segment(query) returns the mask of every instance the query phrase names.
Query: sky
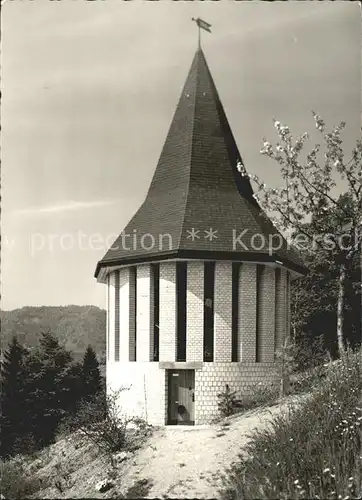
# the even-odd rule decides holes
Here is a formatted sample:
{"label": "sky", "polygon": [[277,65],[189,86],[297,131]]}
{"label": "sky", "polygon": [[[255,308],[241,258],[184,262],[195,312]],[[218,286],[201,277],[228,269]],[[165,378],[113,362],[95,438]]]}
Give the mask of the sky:
{"label": "sky", "polygon": [[295,135],[308,131],[317,139],[311,110],[321,114],[330,127],[346,120],[345,149],[350,152],[358,137],[361,121],[361,14],[358,2],[246,2],[227,0],[214,1],[80,0],[5,0],[2,9],[2,111],[2,180],[2,225],[1,308],[7,310],[29,305],[93,304],[105,308],[105,285],[97,283],[94,274],[96,265],[143,201],[150,183],[178,100],[197,46],[197,28],[190,18],[200,16],[212,25],[212,33],[202,33],[203,49],[246,168],[277,188],[280,178],[277,165],[260,154],[263,138],[276,142],[273,117],[287,124]]}

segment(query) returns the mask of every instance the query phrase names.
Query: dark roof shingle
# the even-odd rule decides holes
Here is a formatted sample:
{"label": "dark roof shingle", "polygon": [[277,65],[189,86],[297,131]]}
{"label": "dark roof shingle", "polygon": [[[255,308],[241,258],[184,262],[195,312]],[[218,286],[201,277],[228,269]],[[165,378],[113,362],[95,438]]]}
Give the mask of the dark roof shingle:
{"label": "dark roof shingle", "polygon": [[[303,273],[304,266],[297,252],[288,246],[283,238],[282,248],[272,253],[269,242],[270,236],[279,234],[270,221],[261,215],[259,206],[253,197],[253,191],[249,180],[241,176],[237,169],[237,163],[241,158],[202,50],[198,49],[195,55],[145,200],[123,232],[128,235],[136,235],[137,246],[131,245],[133,238],[122,240],[122,232],[97,266],[96,277],[101,267],[147,261],[158,257],[205,258],[236,260],[262,260],[271,261],[280,260],[287,266]],[[217,231],[216,237],[210,241],[206,233],[210,228]],[[143,249],[139,243],[142,236],[147,234],[154,237],[154,246],[150,236],[145,236]],[[199,232],[193,240],[190,234],[193,228]],[[164,245],[159,244],[163,234],[163,241]],[[266,241],[261,245],[263,237]]]}

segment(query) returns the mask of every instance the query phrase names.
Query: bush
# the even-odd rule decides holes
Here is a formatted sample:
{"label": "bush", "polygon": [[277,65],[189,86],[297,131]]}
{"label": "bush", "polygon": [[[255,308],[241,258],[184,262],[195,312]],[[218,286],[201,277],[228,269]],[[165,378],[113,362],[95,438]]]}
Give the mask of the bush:
{"label": "bush", "polygon": [[78,406],[76,413],[68,418],[58,429],[58,433],[65,434],[76,431],[80,431],[88,440],[97,445],[101,451],[111,454],[125,448],[127,444],[126,435],[127,426],[133,419],[125,416],[121,414],[117,401],[119,394],[123,389],[108,395],[103,393],[99,393],[91,399],[82,401]]}
{"label": "bush", "polygon": [[28,435],[22,436],[15,438],[13,444],[12,448],[14,456],[19,454],[23,455],[30,456],[34,455],[38,450],[39,446],[37,444],[35,439],[33,435],[29,433]]}
{"label": "bush", "polygon": [[[300,339],[296,342],[291,342],[286,336],[284,344],[276,353],[276,359],[280,383],[279,392],[280,398],[290,393],[303,392],[311,390],[323,371],[323,366],[330,358],[323,346],[323,338],[320,337],[312,341],[309,339]],[[292,381],[297,382],[292,388]]]}
{"label": "bush", "polygon": [[223,392],[217,395],[218,399],[218,406],[220,413],[222,417],[226,417],[232,415],[237,404],[236,391],[232,391],[227,383]]}
{"label": "bush", "polygon": [[291,380],[291,393],[296,394],[310,392],[316,388],[320,384],[321,380],[325,378],[327,371],[326,365],[317,365],[306,370],[292,375]]}
{"label": "bush", "polygon": [[41,480],[24,472],[23,464],[14,458],[10,460],[0,462],[1,475],[1,492],[4,498],[8,500],[17,499],[22,499],[26,498],[40,490],[41,486]]}
{"label": "bush", "polygon": [[250,409],[258,407],[262,407],[270,404],[274,402],[278,399],[279,395],[279,389],[277,385],[272,383],[259,383],[252,388],[252,395],[245,399],[243,406],[244,409]]}
{"label": "bush", "polygon": [[232,470],[230,476],[230,489],[225,493],[225,497],[242,499],[261,498],[297,499],[302,498],[356,498],[362,493],[362,477],[360,465],[362,437],[361,433],[362,417],[362,371],[361,352],[349,351],[344,360],[329,365],[325,378],[308,399],[298,406],[291,406],[289,410],[275,418],[265,430],[255,432],[252,439],[246,447],[246,455]]}
{"label": "bush", "polygon": [[293,348],[293,354],[296,372],[301,372],[315,369],[316,367],[320,367],[328,361],[331,361],[327,351],[324,347],[324,342],[323,335],[312,340],[307,338],[298,339]]}
{"label": "bush", "polygon": [[239,413],[256,408],[261,407],[267,406],[273,403],[278,399],[279,395],[279,388],[277,384],[269,383],[258,383],[250,388],[250,395],[245,395],[240,399],[236,399],[233,403],[234,413]]}

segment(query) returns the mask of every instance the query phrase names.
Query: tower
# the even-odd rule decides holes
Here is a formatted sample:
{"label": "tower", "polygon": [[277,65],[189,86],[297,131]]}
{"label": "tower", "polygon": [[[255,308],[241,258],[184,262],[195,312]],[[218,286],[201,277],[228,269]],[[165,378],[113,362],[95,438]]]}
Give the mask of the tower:
{"label": "tower", "polygon": [[[129,388],[119,397],[122,411],[145,418],[152,424],[202,424],[210,422],[217,414],[217,395],[228,385],[242,395],[248,393],[257,382],[275,381],[275,352],[281,346],[290,322],[289,303],[291,278],[304,273],[305,269],[297,253],[287,245],[270,221],[262,215],[248,179],[240,175],[236,166],[241,158],[203,52],[199,46],[195,54],[146,197],[142,205],[97,266],[95,275],[98,281],[107,284],[107,386],[114,391],[121,386]],[[278,250],[272,250],[271,243],[280,242]]]}

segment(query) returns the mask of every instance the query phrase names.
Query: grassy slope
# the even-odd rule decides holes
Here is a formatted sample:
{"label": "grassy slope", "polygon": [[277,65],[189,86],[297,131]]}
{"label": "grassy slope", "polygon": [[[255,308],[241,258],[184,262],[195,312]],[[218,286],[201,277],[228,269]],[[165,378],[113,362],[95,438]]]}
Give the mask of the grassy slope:
{"label": "grassy slope", "polygon": [[327,367],[325,378],[320,382],[311,395],[300,408],[292,408],[288,413],[276,417],[269,429],[258,431],[245,449],[246,455],[233,468],[231,479],[231,487],[225,497],[237,499],[262,498],[270,499],[331,498],[360,498],[362,493],[362,458],[361,454],[362,434],[362,363],[361,352],[349,353],[344,362],[339,361],[331,364]]}
{"label": "grassy slope", "polygon": [[[205,493],[202,481],[209,487],[211,482],[206,473],[213,470],[217,479],[222,479],[224,468],[231,467],[231,472],[227,473],[229,488],[220,492],[226,498],[242,499],[259,498],[271,499],[332,498],[350,499],[359,498],[362,492],[361,454],[362,390],[362,366],[361,353],[350,354],[345,362],[330,363],[325,370],[325,376],[307,397],[299,399],[299,403],[280,413],[275,406],[267,411],[254,410],[257,423],[253,432],[248,422],[251,413],[229,417],[228,424],[221,432],[216,429],[195,429],[182,435],[175,431],[158,434],[135,456],[113,469],[95,447],[87,444],[81,436],[74,434],[63,439],[31,458],[25,468],[30,472],[29,481],[42,481],[33,485],[34,498],[102,498],[118,497],[135,488],[135,497],[142,497],[138,488],[150,489],[150,497],[154,493],[153,486],[141,482],[151,478],[158,488],[156,497],[160,497],[169,491],[167,480],[172,474],[166,473],[168,464],[176,467],[174,477],[178,479],[184,474],[186,489],[191,496],[197,486]],[[96,494],[95,483],[108,477],[112,478],[114,485],[107,493]],[[18,479],[20,467],[15,464],[13,483],[19,483]],[[191,467],[194,475],[186,474],[188,463]],[[209,440],[200,446],[200,440],[205,440],[210,433]],[[275,415],[267,420],[265,412]],[[173,493],[180,485],[176,484],[171,488]],[[215,497],[209,494],[198,498]],[[186,440],[190,441],[190,447],[185,446]],[[8,471],[3,477],[10,477]],[[225,454],[220,451],[223,445]],[[254,433],[248,438],[249,431]],[[196,466],[197,458],[200,468]]]}

